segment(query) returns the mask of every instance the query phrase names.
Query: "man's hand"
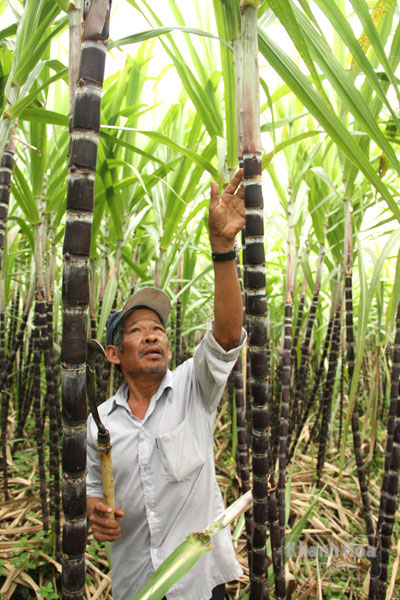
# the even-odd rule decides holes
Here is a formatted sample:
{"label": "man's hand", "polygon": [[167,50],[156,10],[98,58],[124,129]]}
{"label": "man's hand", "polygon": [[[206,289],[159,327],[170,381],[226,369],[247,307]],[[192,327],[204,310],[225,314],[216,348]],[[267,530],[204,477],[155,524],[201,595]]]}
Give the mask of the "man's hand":
{"label": "man's hand", "polygon": [[[241,292],[237,274],[236,261],[232,259],[214,262],[215,287],[214,294],[214,321],[213,334],[218,343],[227,351],[237,346],[241,337],[243,313]],[[241,230],[245,223],[244,189],[241,183],[243,176],[243,170],[239,169],[220,197],[217,184],[212,181],[211,186],[211,195],[209,211],[210,242],[213,253],[226,253],[234,249],[235,236]]]}
{"label": "man's hand", "polygon": [[107,515],[113,510],[109,505],[105,504],[103,499],[99,498],[87,498],[88,515],[92,528],[95,539],[100,542],[109,541],[115,541],[119,539],[121,534],[120,520],[124,515],[124,511],[120,509],[114,509],[115,518],[111,518]]}
{"label": "man's hand", "polygon": [[209,219],[210,241],[213,252],[227,252],[233,249],[236,234],[242,229],[245,223],[244,189],[241,183],[243,175],[243,169],[239,169],[234,176],[220,198],[218,187],[215,182],[211,182],[211,194],[209,212]]}

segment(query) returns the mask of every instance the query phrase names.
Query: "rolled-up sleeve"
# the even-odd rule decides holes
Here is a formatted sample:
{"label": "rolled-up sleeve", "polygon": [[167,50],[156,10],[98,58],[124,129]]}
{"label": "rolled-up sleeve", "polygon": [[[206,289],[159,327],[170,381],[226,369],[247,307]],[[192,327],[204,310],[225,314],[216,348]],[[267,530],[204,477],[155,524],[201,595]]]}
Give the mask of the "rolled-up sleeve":
{"label": "rolled-up sleeve", "polygon": [[213,328],[211,324],[202,341],[195,350],[194,357],[194,364],[196,377],[202,393],[202,398],[209,412],[212,413],[216,408],[221,398],[229,375],[247,339],[246,331],[242,329],[241,339],[238,346],[226,352],[216,340],[213,334]]}

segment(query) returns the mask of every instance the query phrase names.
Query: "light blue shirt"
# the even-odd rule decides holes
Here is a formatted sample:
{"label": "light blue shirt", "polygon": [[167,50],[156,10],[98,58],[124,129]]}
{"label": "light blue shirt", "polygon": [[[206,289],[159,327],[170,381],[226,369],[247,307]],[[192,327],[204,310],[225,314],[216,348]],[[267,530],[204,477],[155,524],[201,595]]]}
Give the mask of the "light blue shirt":
{"label": "light blue shirt", "polygon": [[[111,544],[113,600],[131,600],[161,563],[191,532],[200,531],[214,521],[224,510],[222,498],[215,476],[212,430],[217,408],[230,372],[246,339],[244,329],[240,346],[227,352],[217,343],[210,328],[196,349],[193,357],[181,365],[173,372],[168,370],[152,399],[143,422],[133,415],[128,405],[128,386],[124,383],[116,394],[99,407],[100,418],[110,433],[111,440],[116,507],[124,509],[125,515],[121,521],[122,537]],[[189,573],[167,593],[168,600],[209,600],[213,587],[237,578],[242,572],[234,553],[228,527],[213,539],[213,549],[201,558]],[[97,446],[97,428],[91,416],[88,421],[88,462],[87,493],[89,497],[102,497],[100,467]]]}

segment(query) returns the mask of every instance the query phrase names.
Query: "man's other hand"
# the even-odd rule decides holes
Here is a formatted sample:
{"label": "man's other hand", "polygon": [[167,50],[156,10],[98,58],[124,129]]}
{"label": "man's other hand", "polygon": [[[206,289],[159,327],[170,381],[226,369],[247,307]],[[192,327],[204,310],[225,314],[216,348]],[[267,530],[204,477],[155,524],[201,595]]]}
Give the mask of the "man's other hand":
{"label": "man's other hand", "polygon": [[113,510],[110,506],[105,503],[103,499],[99,498],[87,498],[88,517],[91,525],[95,539],[100,542],[109,541],[115,541],[119,539],[121,534],[120,520],[124,515],[124,511],[120,509],[114,509],[115,519],[108,516]]}

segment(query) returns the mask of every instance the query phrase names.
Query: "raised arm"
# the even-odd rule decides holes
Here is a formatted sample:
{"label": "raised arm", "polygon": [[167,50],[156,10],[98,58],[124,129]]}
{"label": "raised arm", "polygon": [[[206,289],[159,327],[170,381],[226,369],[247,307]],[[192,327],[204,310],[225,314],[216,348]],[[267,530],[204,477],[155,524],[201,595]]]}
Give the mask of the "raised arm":
{"label": "raised arm", "polygon": [[[215,287],[214,300],[214,337],[224,349],[228,350],[237,346],[240,340],[243,321],[241,292],[236,269],[236,262],[233,258],[226,260],[214,260]],[[220,197],[217,184],[212,181],[211,186],[211,195],[209,211],[209,226],[211,250],[218,255],[228,253],[234,249],[235,236],[241,230],[245,223],[244,190],[242,184],[243,170],[239,169]]]}

